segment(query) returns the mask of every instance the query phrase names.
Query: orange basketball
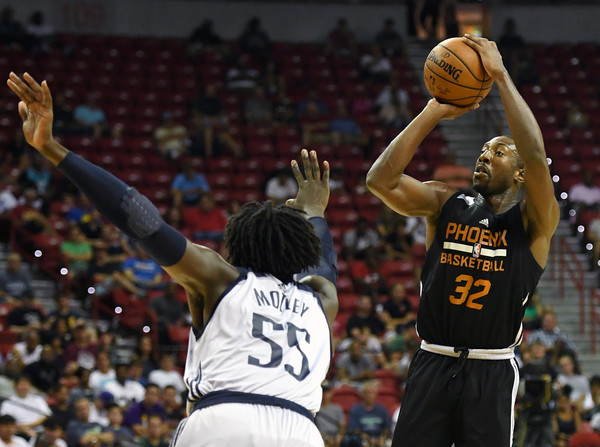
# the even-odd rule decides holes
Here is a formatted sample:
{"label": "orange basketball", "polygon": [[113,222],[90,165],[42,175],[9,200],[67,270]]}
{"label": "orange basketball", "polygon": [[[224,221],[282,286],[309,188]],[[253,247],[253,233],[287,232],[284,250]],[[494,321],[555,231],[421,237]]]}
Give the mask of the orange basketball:
{"label": "orange basketball", "polygon": [[479,54],[465,43],[458,37],[447,39],[439,43],[432,49],[427,58],[424,67],[424,81],[428,90],[434,98],[443,103],[448,103],[459,106],[469,106],[479,102],[490,92],[493,82],[483,67]]}

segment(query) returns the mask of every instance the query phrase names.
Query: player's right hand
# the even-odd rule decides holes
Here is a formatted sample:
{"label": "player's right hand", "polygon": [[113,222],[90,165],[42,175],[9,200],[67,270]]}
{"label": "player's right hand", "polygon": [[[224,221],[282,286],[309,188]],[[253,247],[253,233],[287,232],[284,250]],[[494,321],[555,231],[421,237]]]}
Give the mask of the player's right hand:
{"label": "player's right hand", "polygon": [[442,103],[438,102],[434,97],[427,102],[426,108],[433,108],[440,117],[440,120],[445,119],[454,119],[460,116],[478,108],[479,104],[475,104],[468,106],[461,107],[450,104]]}
{"label": "player's right hand", "polygon": [[330,192],[329,183],[330,167],[327,161],[323,161],[323,174],[321,175],[319,164],[316,152],[303,149],[301,152],[304,174],[300,170],[298,163],[294,159],[291,163],[292,170],[295,178],[298,184],[298,192],[296,198],[287,200],[286,205],[305,211],[309,217],[317,216],[322,218],[328,203]]}
{"label": "player's right hand", "polygon": [[26,141],[33,147],[41,152],[53,141],[52,131],[53,115],[51,93],[45,80],[41,85],[31,76],[27,73],[24,74],[22,79],[13,72],[11,72],[7,81],[9,87],[21,100],[18,105],[18,110],[23,122],[23,131]]}

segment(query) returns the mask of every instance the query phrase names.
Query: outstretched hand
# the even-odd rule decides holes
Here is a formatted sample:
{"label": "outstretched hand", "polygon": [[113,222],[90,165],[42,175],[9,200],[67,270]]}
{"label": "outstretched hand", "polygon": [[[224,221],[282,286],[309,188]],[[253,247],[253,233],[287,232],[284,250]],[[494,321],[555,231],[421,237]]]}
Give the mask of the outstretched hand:
{"label": "outstretched hand", "polygon": [[306,149],[302,149],[301,155],[304,171],[304,175],[300,170],[299,166],[296,160],[291,161],[291,165],[294,176],[298,184],[298,192],[296,198],[287,200],[286,205],[305,211],[310,217],[317,216],[322,217],[327,206],[330,192],[329,183],[330,167],[327,161],[323,161],[323,172],[322,177],[316,152],[314,150],[309,153]]}
{"label": "outstretched hand", "polygon": [[13,72],[11,72],[7,81],[9,87],[21,100],[18,105],[18,110],[23,122],[23,131],[26,141],[33,147],[41,152],[53,139],[52,132],[53,114],[51,92],[45,80],[40,84],[31,76],[27,73],[24,74],[22,79]]}

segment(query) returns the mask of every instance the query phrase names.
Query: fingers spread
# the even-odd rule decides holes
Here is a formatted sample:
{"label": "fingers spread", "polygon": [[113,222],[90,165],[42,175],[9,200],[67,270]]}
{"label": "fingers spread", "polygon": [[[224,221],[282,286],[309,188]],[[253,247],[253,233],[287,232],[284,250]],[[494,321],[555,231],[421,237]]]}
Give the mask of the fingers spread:
{"label": "fingers spread", "polygon": [[329,161],[324,161],[323,164],[323,184],[324,182],[327,186],[329,184],[330,170],[330,166],[328,162]]}
{"label": "fingers spread", "polygon": [[18,110],[19,114],[23,121],[26,121],[28,112],[28,110],[27,106],[24,101],[20,101],[18,105]]}
{"label": "fingers spread", "polygon": [[313,178],[317,180],[320,180],[320,170],[317,156],[316,151],[312,151],[310,152],[311,162],[311,166]]}
{"label": "fingers spread", "polygon": [[43,97],[42,104],[48,108],[52,108],[53,107],[53,103],[51,94],[50,90],[46,81],[44,80],[41,85],[42,87]]}

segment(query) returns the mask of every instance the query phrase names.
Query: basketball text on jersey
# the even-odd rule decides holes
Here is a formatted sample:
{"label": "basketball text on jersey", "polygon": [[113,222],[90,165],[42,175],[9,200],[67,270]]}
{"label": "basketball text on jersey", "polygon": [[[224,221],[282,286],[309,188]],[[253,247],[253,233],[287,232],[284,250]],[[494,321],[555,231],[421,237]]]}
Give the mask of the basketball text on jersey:
{"label": "basketball text on jersey", "polygon": [[254,287],[253,292],[259,306],[268,306],[273,307],[281,311],[290,310],[294,313],[298,314],[302,317],[310,308],[304,303],[295,298],[291,300],[283,293],[277,290],[272,290],[268,291],[268,297],[264,290],[255,289]]}

